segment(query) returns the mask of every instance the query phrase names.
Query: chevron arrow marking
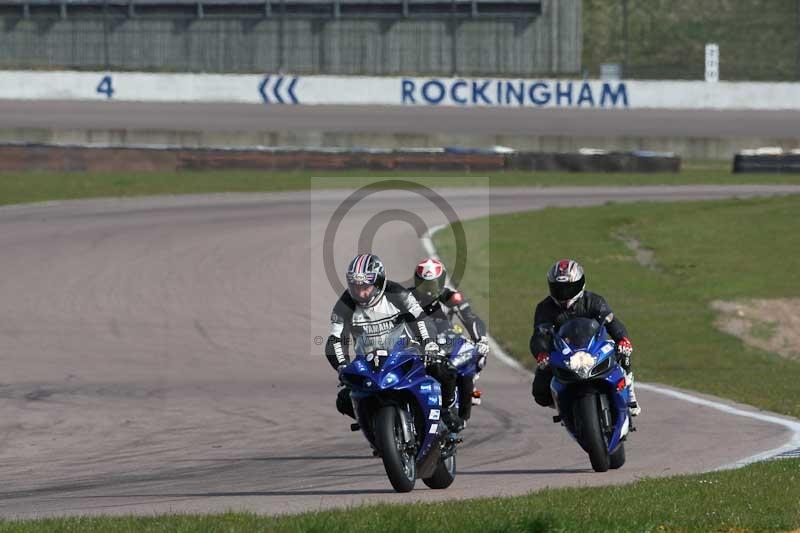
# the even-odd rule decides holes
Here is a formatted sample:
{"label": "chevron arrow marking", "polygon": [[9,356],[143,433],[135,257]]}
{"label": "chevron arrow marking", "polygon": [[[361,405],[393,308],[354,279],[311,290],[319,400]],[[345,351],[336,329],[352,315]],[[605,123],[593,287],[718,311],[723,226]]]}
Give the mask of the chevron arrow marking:
{"label": "chevron arrow marking", "polygon": [[258,90],[262,98],[264,103],[269,104],[270,101],[266,93],[266,87],[270,79],[270,76],[266,76],[259,85]]}

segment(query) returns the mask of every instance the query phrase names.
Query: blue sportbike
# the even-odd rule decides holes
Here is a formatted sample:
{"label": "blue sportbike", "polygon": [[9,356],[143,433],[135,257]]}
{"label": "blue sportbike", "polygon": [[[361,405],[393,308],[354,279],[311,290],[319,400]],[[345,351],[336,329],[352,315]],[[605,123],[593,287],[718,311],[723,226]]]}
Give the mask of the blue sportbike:
{"label": "blue sportbike", "polygon": [[598,321],[590,318],[573,318],[562,325],[557,332],[553,331],[554,350],[550,355],[549,363],[553,371],[551,390],[559,414],[553,420],[561,423],[589,456],[593,470],[600,472],[620,468],[625,462],[624,442],[629,432],[633,431],[629,411],[629,393],[623,369],[617,364],[614,340],[606,338],[605,320]]}
{"label": "blue sportbike", "polygon": [[[456,451],[461,439],[449,431],[441,419],[443,409],[440,382],[426,374],[426,356],[421,355],[418,344],[411,342],[406,325],[399,324],[386,334],[376,337],[361,336],[355,341],[355,359],[343,369],[340,377],[343,383],[349,386],[357,423],[352,425],[353,430],[360,429],[375,451],[381,457],[388,477],[394,489],[399,492],[408,492],[413,489],[417,478],[421,478],[429,488],[444,489],[451,485],[456,475]],[[455,335],[440,335],[438,340],[441,350],[441,357],[448,357],[464,376],[474,376],[476,351],[473,344]]]}

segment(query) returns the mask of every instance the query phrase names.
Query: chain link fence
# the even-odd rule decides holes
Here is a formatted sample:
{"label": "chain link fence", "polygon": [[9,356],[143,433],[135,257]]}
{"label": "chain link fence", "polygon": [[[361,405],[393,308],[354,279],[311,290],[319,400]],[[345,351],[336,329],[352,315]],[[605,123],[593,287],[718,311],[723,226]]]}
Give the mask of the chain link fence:
{"label": "chain link fence", "polygon": [[720,52],[720,81],[800,81],[800,0],[583,0],[584,43],[583,64],[585,74],[599,76],[602,63],[621,64],[623,77],[633,79],[704,79],[705,44],[718,43]]}
{"label": "chain link fence", "polygon": [[800,0],[525,0],[518,2],[499,0],[331,0],[312,2],[301,0],[169,0],[53,0],[0,0],[0,68],[36,69],[135,70],[191,72],[288,72],[301,74],[568,77],[600,77],[603,64],[619,64],[622,77],[629,79],[703,79],[705,45],[713,42],[720,46],[720,80],[800,81]]}

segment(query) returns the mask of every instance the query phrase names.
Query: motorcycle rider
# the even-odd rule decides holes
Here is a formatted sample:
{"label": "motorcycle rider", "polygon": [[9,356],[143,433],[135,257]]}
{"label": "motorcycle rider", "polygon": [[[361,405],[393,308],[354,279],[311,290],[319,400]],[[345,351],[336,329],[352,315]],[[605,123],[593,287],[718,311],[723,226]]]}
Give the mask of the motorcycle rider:
{"label": "motorcycle rider", "polygon": [[[419,302],[426,316],[432,319],[437,333],[442,333],[452,327],[451,322],[453,315],[457,316],[467,330],[472,341],[476,346],[479,356],[476,365],[478,374],[485,366],[489,348],[485,324],[474,312],[462,292],[446,288],[447,271],[443,263],[436,258],[425,258],[416,265],[414,273],[414,286],[408,289]],[[474,384],[473,379],[458,382],[461,394],[459,415],[465,420],[470,417]]]}
{"label": "motorcycle rider", "polygon": [[446,286],[447,270],[440,260],[432,258],[425,258],[417,264],[414,274],[414,287],[408,289],[419,302],[427,316],[442,324],[450,325],[453,315],[457,316],[467,330],[472,341],[478,346],[478,350],[482,357],[478,363],[478,371],[484,368],[489,350],[485,324],[474,312],[462,292],[453,290]]}
{"label": "motorcycle rider", "polygon": [[[447,358],[439,356],[439,347],[429,333],[422,307],[413,295],[399,284],[386,279],[384,264],[375,254],[359,254],[349,263],[346,273],[348,287],[339,298],[333,308],[330,335],[325,346],[325,354],[332,367],[339,372],[349,363],[348,345],[350,337],[354,339],[363,334],[376,338],[387,333],[399,323],[405,323],[412,340],[420,343],[431,362],[426,367],[428,375],[440,382],[443,402],[442,419],[451,431],[458,432],[464,428],[463,420],[452,409],[455,402],[456,370]],[[355,418],[349,387],[345,387],[338,393],[336,405],[339,412]]]}
{"label": "motorcycle rider", "polygon": [[598,320],[605,319],[607,331],[616,344],[617,360],[625,372],[630,394],[629,405],[631,416],[637,416],[641,411],[634,389],[634,378],[631,366],[631,356],[633,348],[624,324],[616,317],[603,297],[597,294],[585,290],[585,274],[580,264],[573,260],[565,259],[555,263],[549,270],[547,274],[550,295],[537,305],[534,318],[534,332],[530,341],[530,349],[537,362],[537,366],[531,392],[537,404],[544,406],[553,406],[554,402],[549,388],[553,373],[549,365],[549,354],[553,348],[552,344],[553,340],[548,326],[552,325],[557,329],[568,320],[576,317],[591,318]]}

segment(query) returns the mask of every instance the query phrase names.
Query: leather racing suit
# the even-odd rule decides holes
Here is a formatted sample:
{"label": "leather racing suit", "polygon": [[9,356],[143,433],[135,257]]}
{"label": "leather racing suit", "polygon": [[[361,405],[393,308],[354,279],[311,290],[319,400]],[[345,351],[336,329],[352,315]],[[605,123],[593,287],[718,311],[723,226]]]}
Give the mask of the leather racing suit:
{"label": "leather racing suit", "polygon": [[[418,295],[412,286],[409,290],[418,298],[426,317],[430,319],[435,330],[434,335],[445,331],[451,328],[453,315],[457,316],[468,332],[473,343],[478,343],[487,333],[485,324],[474,312],[469,303],[461,292],[446,288],[442,291],[438,298],[426,303],[424,297]],[[474,379],[458,376],[457,381],[459,392],[459,416],[466,421],[471,417],[472,397],[474,389]],[[477,369],[479,373],[482,369],[484,364],[479,364]]]}
{"label": "leather racing suit", "polygon": [[[384,292],[381,298],[371,306],[361,306],[356,303],[347,290],[342,294],[334,306],[331,318],[330,333],[324,350],[329,363],[335,369],[350,362],[349,349],[350,338],[354,339],[363,334],[372,337],[385,335],[399,323],[405,323],[413,340],[419,342],[424,346],[434,341],[425,318],[424,310],[414,296],[398,283],[387,280]],[[441,383],[442,397],[445,409],[455,402],[456,370],[448,360],[444,358],[427,365],[427,373]],[[344,387],[339,393],[337,399],[337,408],[341,413],[355,418],[349,387]]]}
{"label": "leather racing suit", "polygon": [[[623,323],[615,316],[604,298],[598,294],[587,291],[570,308],[566,309],[560,306],[549,296],[540,302],[536,308],[534,318],[534,332],[530,340],[530,350],[534,357],[541,353],[550,353],[553,348],[553,340],[551,334],[546,326],[552,324],[556,330],[567,321],[573,318],[592,318],[598,320],[606,316],[606,328],[610,336],[617,343],[628,336],[627,331]],[[549,365],[538,365],[532,386],[532,394],[537,404],[544,406],[552,406],[554,402],[550,390],[550,384],[553,374]],[[630,361],[624,362],[620,360],[621,364],[626,373],[630,372]]]}

